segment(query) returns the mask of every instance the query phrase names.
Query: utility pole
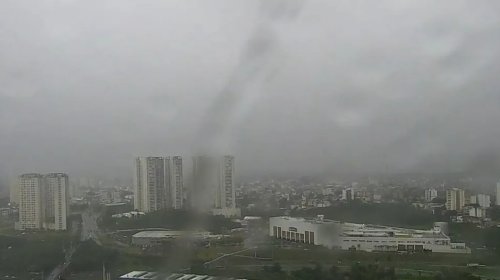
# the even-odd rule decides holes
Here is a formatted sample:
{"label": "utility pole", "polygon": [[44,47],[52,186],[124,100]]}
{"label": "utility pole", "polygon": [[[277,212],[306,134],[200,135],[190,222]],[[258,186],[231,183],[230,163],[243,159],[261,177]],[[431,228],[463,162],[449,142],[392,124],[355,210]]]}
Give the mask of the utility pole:
{"label": "utility pole", "polygon": [[102,280],[107,280],[107,278],[105,266],[105,265],[103,261],[102,268]]}

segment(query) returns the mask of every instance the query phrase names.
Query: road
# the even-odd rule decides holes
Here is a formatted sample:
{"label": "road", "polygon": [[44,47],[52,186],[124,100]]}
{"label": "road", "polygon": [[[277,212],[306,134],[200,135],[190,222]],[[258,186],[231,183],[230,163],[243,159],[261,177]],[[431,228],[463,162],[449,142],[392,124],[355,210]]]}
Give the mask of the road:
{"label": "road", "polygon": [[63,272],[67,269],[71,262],[71,259],[77,248],[73,246],[69,249],[69,250],[65,252],[65,261],[54,269],[46,279],[49,280],[54,280],[59,279]]}
{"label": "road", "polygon": [[100,242],[98,237],[100,232],[98,226],[97,221],[99,217],[99,214],[95,213],[90,209],[89,209],[82,213],[82,222],[81,235],[80,240],[83,241],[90,240],[90,239],[95,241],[98,245],[101,245],[101,242]]}
{"label": "road", "polygon": [[[100,215],[95,213],[90,209],[88,209],[81,214],[82,218],[81,228],[80,241],[94,240],[98,245],[102,245],[98,237],[99,231],[97,221]],[[44,279],[49,280],[56,280],[60,278],[60,277],[68,267],[70,265],[73,254],[76,252],[78,246],[71,246],[71,248],[65,252],[65,261],[61,264],[60,264],[55,268],[53,270],[47,278]]]}

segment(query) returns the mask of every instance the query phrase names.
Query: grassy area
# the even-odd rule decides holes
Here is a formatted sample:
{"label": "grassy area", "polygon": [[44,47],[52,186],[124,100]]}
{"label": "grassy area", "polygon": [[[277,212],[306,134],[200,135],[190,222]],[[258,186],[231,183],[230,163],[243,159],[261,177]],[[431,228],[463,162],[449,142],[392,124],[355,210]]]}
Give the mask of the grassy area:
{"label": "grassy area", "polygon": [[[239,267],[247,269],[259,269],[264,266],[276,262],[280,263],[286,270],[294,270],[314,263],[318,263],[326,267],[333,265],[341,267],[348,268],[357,263],[363,263],[367,264],[374,263],[384,266],[397,268],[396,270],[399,275],[432,275],[443,270],[452,269],[455,271],[468,272],[485,277],[492,277],[496,275],[500,275],[500,266],[490,266],[473,270],[465,266],[468,263],[476,262],[486,256],[454,254],[428,254],[398,255],[391,253],[379,253],[357,252],[337,251],[319,247],[299,248],[289,247],[287,248],[270,248],[263,250],[257,250],[257,257],[265,258],[272,257],[272,261],[268,261],[258,260],[249,258],[255,256],[255,251],[251,251],[245,252],[221,261],[213,266],[218,266]],[[199,261],[206,261],[214,259],[219,256],[244,249],[241,247],[215,247],[211,248],[198,249],[196,256]]]}
{"label": "grassy area", "polygon": [[428,210],[419,209],[407,204],[386,203],[376,204],[366,204],[356,201],[349,203],[322,208],[318,208],[303,210],[297,210],[291,213],[295,216],[305,216],[314,217],[317,215],[325,215],[326,218],[335,220],[359,223],[376,224],[401,227],[409,227],[419,229],[428,229],[432,227],[433,222],[448,219],[447,217],[442,217],[434,215]]}
{"label": "grassy area", "polygon": [[[375,264],[384,267],[395,267],[399,279],[435,279],[434,276],[441,271],[468,272],[485,277],[493,277],[500,274],[500,266],[491,266],[475,269],[467,268],[466,263],[475,262],[487,256],[451,254],[429,254],[399,255],[391,253],[376,253],[337,251],[315,246],[289,247],[270,246],[263,249],[246,251],[212,264],[208,270],[202,264],[221,256],[242,250],[243,246],[215,246],[207,248],[203,247],[194,248],[190,250],[174,248],[170,251],[166,251],[163,256],[153,256],[145,254],[138,248],[121,249],[110,239],[103,239],[104,248],[99,246],[91,250],[93,252],[83,252],[82,256],[111,256],[105,262],[115,276],[121,275],[133,270],[178,271],[190,267],[194,273],[198,270],[217,274],[238,276],[239,275],[250,275],[249,279],[265,279],[263,270],[274,263],[280,263],[284,271],[289,272],[299,270],[305,267],[314,267],[317,262],[325,268],[335,266],[342,270],[348,271],[355,265],[360,263],[364,265]],[[84,271],[95,271],[100,268],[102,260],[90,264]],[[262,259],[254,259],[255,256]]]}
{"label": "grassy area", "polygon": [[48,272],[64,259],[64,248],[69,245],[64,235],[43,233],[33,233],[24,235],[0,235],[0,254],[2,258],[0,265],[0,271],[16,273],[30,271],[44,271]]}

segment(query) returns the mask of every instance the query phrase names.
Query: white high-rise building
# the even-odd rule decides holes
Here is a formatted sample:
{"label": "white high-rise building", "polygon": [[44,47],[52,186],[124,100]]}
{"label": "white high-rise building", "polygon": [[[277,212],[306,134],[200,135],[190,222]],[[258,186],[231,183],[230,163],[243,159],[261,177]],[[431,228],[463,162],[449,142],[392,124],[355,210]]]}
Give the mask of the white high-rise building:
{"label": "white high-rise building", "polygon": [[67,230],[68,200],[68,187],[69,183],[68,176],[62,173],[53,173],[45,175],[32,173],[19,176],[19,192],[20,196],[19,211],[19,221],[15,227],[20,230],[33,229]]}
{"label": "white high-rise building", "polygon": [[193,166],[192,183],[189,195],[191,207],[201,210],[207,210],[215,207],[215,198],[219,187],[218,165],[217,161],[214,157],[206,156],[195,156],[193,159]]}
{"label": "white high-rise building", "polygon": [[211,208],[222,209],[235,209],[236,205],[234,176],[235,170],[235,161],[234,156],[227,155],[220,158],[205,156],[199,156],[193,157],[193,183],[190,196],[192,206],[202,210],[206,210]]}
{"label": "white high-rise building", "polygon": [[184,187],[183,183],[182,158],[178,156],[172,158],[168,157],[140,157],[136,158],[134,179],[134,208],[143,212],[150,212],[168,208],[174,208],[178,209],[183,207]]}
{"label": "white high-rise building", "polygon": [[22,230],[31,229],[41,229],[43,221],[42,200],[43,176],[39,174],[24,174],[18,177],[19,191],[19,221],[15,228]]}
{"label": "white high-rise building", "polygon": [[425,199],[427,202],[431,202],[434,199],[438,197],[438,193],[436,189],[430,188],[425,190]]}
{"label": "white high-rise building", "polygon": [[496,205],[499,206],[500,206],[500,180],[497,184],[496,189]]}
{"label": "white high-rise building", "polygon": [[44,228],[59,230],[67,230],[68,198],[68,197],[69,179],[67,175],[63,173],[52,173],[44,176],[44,193],[43,197],[44,219]]}
{"label": "white high-rise building", "polygon": [[134,208],[143,212],[151,212],[166,208],[165,201],[166,203],[165,168],[165,157],[139,157],[136,158],[134,182],[135,189],[134,196]]}
{"label": "white high-rise building", "polygon": [[175,209],[179,209],[183,208],[184,204],[184,187],[183,172],[182,157],[178,156],[171,157],[172,158],[169,170],[170,170],[170,187],[171,207]]}
{"label": "white high-rise building", "polygon": [[235,196],[234,175],[234,156],[225,156],[221,159],[220,168],[219,194],[216,198],[216,208],[236,208]]}
{"label": "white high-rise building", "polygon": [[462,210],[466,203],[466,197],[465,190],[456,188],[454,188],[446,191],[446,209],[449,210],[453,210],[458,211]]}

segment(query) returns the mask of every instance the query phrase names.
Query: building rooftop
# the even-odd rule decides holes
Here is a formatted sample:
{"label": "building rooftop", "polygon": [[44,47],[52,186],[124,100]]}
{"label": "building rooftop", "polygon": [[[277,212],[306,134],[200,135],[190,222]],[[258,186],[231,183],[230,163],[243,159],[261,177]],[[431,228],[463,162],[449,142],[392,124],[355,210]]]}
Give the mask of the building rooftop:
{"label": "building rooftop", "polygon": [[296,217],[283,216],[279,217],[273,217],[293,221],[315,224],[321,224],[338,225],[342,227],[342,236],[360,236],[383,237],[411,237],[426,238],[447,237],[445,234],[438,230],[431,229],[429,230],[423,230],[403,228],[379,225],[361,224],[337,221],[326,219],[322,216],[315,218],[308,218]]}
{"label": "building rooftop", "polygon": [[158,279],[160,275],[159,274],[155,272],[141,271],[133,271],[121,276],[119,279],[126,279],[143,280],[147,280]]}
{"label": "building rooftop", "polygon": [[209,237],[211,233],[207,232],[203,232],[183,231],[143,231],[137,233],[132,236],[135,238],[175,238],[183,236],[200,237]]}
{"label": "building rooftop", "polygon": [[[186,274],[179,273],[169,274],[163,274],[155,272],[141,271],[133,271],[119,277],[119,279],[126,280],[233,280],[236,278],[218,277],[206,275]],[[246,280],[244,279],[238,279],[241,280]]]}

